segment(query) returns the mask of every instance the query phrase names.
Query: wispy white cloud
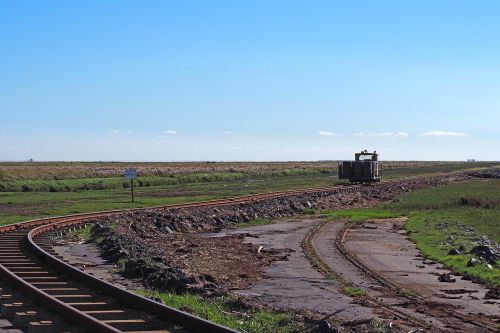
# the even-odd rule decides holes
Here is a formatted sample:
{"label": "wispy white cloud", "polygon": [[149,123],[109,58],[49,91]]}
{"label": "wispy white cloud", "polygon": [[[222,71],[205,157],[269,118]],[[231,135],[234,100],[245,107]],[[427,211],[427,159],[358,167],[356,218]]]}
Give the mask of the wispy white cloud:
{"label": "wispy white cloud", "polygon": [[134,135],[135,134],[134,131],[130,130],[128,130],[127,133],[129,135]]}
{"label": "wispy white cloud", "polygon": [[225,135],[229,135],[233,134],[233,132],[228,130],[227,130],[222,133]]}
{"label": "wispy white cloud", "polygon": [[120,130],[115,129],[111,129],[110,128],[109,133],[114,134],[119,134],[120,132]]}
{"label": "wispy white cloud", "polygon": [[162,133],[161,134],[156,136],[158,138],[166,138],[168,137],[177,135],[177,131],[175,130],[170,129],[168,130],[162,131]]}
{"label": "wispy white cloud", "polygon": [[467,136],[470,134],[462,132],[441,131],[436,130],[435,131],[425,132],[420,134],[420,136],[433,137],[460,137]]}
{"label": "wispy white cloud", "polygon": [[324,130],[320,130],[317,134],[321,136],[342,136],[342,134],[331,131]]}
{"label": "wispy white cloud", "polygon": [[399,132],[386,132],[370,133],[358,132],[353,134],[354,136],[365,137],[392,137],[394,136],[405,137],[409,135],[407,132],[403,132],[401,131]]}

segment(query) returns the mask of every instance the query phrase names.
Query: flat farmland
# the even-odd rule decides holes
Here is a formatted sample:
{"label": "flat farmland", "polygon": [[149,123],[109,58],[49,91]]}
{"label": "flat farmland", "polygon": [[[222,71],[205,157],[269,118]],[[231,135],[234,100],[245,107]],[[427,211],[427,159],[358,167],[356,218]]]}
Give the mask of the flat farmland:
{"label": "flat farmland", "polygon": [[[0,224],[8,224],[33,218],[112,209],[120,209],[189,202],[229,197],[273,191],[328,186],[338,183],[336,161],[322,161],[320,162],[270,162],[262,163],[240,162],[132,163],[90,162],[68,162],[0,163]],[[494,162],[469,163],[461,162],[392,162],[384,162],[384,178],[389,179],[400,178],[492,166]],[[134,203],[130,202],[129,182],[123,179],[123,170],[128,167],[135,167],[138,171],[138,177],[135,182],[136,199]]]}

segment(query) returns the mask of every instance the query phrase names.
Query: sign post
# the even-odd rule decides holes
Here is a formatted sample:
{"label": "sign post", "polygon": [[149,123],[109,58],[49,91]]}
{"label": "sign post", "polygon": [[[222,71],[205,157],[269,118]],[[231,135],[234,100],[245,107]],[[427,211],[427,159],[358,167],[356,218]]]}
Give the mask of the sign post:
{"label": "sign post", "polygon": [[135,168],[129,168],[124,170],[124,177],[129,180],[130,180],[131,190],[131,201],[133,204],[134,200],[134,181],[133,181],[137,176],[137,172]]}

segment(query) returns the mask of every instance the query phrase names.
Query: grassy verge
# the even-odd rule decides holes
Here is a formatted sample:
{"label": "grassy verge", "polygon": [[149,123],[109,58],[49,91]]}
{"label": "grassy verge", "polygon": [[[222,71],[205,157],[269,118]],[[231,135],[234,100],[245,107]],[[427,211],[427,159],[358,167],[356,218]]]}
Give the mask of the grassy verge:
{"label": "grassy verge", "polygon": [[[469,267],[466,263],[474,256],[468,252],[477,244],[478,237],[485,236],[498,243],[500,238],[500,180],[479,180],[461,184],[456,184],[405,194],[393,202],[373,208],[363,209],[351,209],[324,213],[333,218],[348,218],[354,221],[363,221],[371,219],[407,216],[406,229],[411,240],[415,242],[417,247],[426,257],[438,261],[453,270],[473,276],[493,285],[500,286],[500,266],[490,267],[484,262],[477,266]],[[463,249],[460,255],[448,255],[448,251],[453,248],[458,249],[461,245]]]}
{"label": "grassy verge", "polygon": [[297,331],[303,324],[301,318],[292,313],[274,311],[267,309],[250,309],[242,304],[235,298],[231,296],[225,296],[210,298],[204,298],[199,295],[187,293],[185,294],[163,293],[153,291],[139,290],[138,293],[144,296],[161,299],[164,304],[196,315],[200,317],[219,324],[244,332],[261,333],[273,332],[280,333],[285,333]]}

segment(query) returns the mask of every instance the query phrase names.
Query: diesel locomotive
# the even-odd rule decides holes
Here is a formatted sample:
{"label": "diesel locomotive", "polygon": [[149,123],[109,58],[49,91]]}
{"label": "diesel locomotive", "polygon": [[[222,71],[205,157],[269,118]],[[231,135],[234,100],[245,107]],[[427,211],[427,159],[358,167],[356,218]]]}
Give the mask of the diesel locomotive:
{"label": "diesel locomotive", "polygon": [[380,181],[382,176],[382,163],[378,159],[378,153],[375,151],[371,153],[365,150],[355,154],[355,161],[343,161],[338,163],[338,171],[339,179],[348,179],[351,184],[367,184]]}

